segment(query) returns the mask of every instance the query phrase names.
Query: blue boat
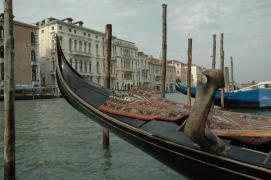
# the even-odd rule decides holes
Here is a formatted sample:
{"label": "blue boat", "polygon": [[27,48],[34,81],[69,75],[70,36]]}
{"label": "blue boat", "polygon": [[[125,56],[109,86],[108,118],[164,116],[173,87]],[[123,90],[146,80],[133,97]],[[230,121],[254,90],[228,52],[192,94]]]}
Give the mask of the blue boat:
{"label": "blue boat", "polygon": [[[263,82],[250,86],[237,90],[224,93],[224,101],[225,107],[236,108],[271,108],[271,81],[267,82]],[[187,89],[186,85],[178,83],[176,83],[176,90],[186,95],[187,93]],[[215,98],[215,105],[220,106],[221,92],[217,91]],[[195,97],[196,93],[196,87],[191,87],[191,97]]]}

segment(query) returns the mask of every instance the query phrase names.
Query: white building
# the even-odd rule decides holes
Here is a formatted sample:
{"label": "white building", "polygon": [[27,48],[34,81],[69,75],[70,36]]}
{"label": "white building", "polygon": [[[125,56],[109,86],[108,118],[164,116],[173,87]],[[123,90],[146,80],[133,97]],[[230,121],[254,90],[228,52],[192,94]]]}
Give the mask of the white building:
{"label": "white building", "polygon": [[[55,74],[55,42],[54,35],[58,34],[64,54],[74,69],[75,69],[87,80],[103,85],[104,69],[104,33],[83,27],[83,21],[73,22],[73,18],[68,18],[61,20],[53,18],[48,18],[36,24],[39,26],[39,47],[41,66],[41,72],[42,82],[44,86],[55,88],[55,93],[58,94],[58,91]],[[112,37],[111,74],[111,88],[116,89],[128,89],[139,86],[139,66],[137,52],[137,48],[134,43],[114,37]]]}

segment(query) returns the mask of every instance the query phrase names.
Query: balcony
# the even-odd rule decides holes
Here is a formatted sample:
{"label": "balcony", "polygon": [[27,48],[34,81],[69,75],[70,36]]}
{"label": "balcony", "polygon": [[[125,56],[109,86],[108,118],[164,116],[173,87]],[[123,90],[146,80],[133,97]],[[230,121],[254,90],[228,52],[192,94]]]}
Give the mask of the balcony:
{"label": "balcony", "polygon": [[92,54],[91,53],[80,51],[82,52],[78,51],[70,51],[69,54],[73,55],[77,55],[89,57],[92,57]]}

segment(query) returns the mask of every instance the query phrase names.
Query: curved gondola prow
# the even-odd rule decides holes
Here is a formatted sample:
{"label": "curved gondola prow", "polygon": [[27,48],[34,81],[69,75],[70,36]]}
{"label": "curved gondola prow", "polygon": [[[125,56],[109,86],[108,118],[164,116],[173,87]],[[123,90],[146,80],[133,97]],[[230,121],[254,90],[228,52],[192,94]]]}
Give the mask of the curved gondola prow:
{"label": "curved gondola prow", "polygon": [[[105,103],[105,102],[111,94],[111,90],[103,87],[91,81],[86,81],[70,64],[66,59],[61,48],[59,39],[56,35],[56,41],[57,55],[56,59],[57,59],[56,71],[57,79],[58,83],[62,83],[83,100],[94,107],[97,108],[101,105]],[[61,82],[58,81],[61,80]]]}
{"label": "curved gondola prow", "polygon": [[[57,54],[57,59],[56,57],[57,61],[57,67],[59,67],[58,65],[61,64],[62,66],[62,59],[66,61],[66,63],[73,72],[75,74],[82,79],[82,76],[74,69],[73,68],[70,64],[71,63],[68,63],[65,57],[61,47],[60,42],[58,35],[55,35]],[[61,73],[62,73],[62,69],[59,69]]]}

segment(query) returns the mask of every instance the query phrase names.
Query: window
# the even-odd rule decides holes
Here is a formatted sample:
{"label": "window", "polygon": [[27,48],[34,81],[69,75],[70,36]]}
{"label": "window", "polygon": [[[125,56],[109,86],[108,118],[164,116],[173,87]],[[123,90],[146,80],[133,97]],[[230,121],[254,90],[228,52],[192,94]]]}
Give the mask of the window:
{"label": "window", "polygon": [[62,26],[59,26],[59,29],[62,30]]}
{"label": "window", "polygon": [[84,64],[84,72],[87,72],[87,61],[85,59]]}
{"label": "window", "polygon": [[82,60],[79,61],[79,68],[81,73],[82,71],[83,67],[82,69],[83,63],[82,65]]}
{"label": "window", "polygon": [[3,39],[4,37],[4,31],[3,26],[0,26],[0,39]]}
{"label": "window", "polygon": [[72,39],[69,39],[69,49],[71,52],[72,48]]}
{"label": "window", "polygon": [[90,34],[88,34],[88,37],[90,37]]}
{"label": "window", "polygon": [[42,35],[44,32],[44,30],[41,30]]}
{"label": "window", "polygon": [[98,48],[99,48],[98,44],[96,44],[96,54],[98,57]]}
{"label": "window", "polygon": [[33,49],[31,52],[31,60],[32,62],[36,62],[36,60],[35,51]]}
{"label": "window", "polygon": [[96,39],[98,39],[98,36],[96,36]]}
{"label": "window", "polygon": [[84,51],[86,54],[87,45],[86,41],[85,43],[84,41]]}
{"label": "window", "polygon": [[97,69],[97,73],[99,73],[99,62],[97,62],[96,65]]}
{"label": "window", "polygon": [[91,60],[89,63],[89,72],[91,72],[92,66]]}
{"label": "window", "polygon": [[0,76],[0,80],[3,81],[4,79],[4,63],[1,63],[0,66],[0,72],[1,72]]}
{"label": "window", "polygon": [[72,31],[70,27],[69,30],[70,33]]}
{"label": "window", "polygon": [[86,33],[84,31],[84,36],[86,36]]}
{"label": "window", "polygon": [[74,31],[75,35],[77,31],[75,29]]}
{"label": "window", "polygon": [[2,45],[0,48],[0,58],[4,58],[4,47]]}
{"label": "window", "polygon": [[78,63],[76,59],[75,61],[75,69],[76,71],[78,67]]}
{"label": "window", "polygon": [[82,41],[79,41],[79,52],[82,52]]}
{"label": "window", "polygon": [[31,32],[31,43],[32,45],[35,44],[35,36],[34,32]]}
{"label": "window", "polygon": [[36,81],[37,79],[37,77],[36,68],[37,70],[36,66],[32,66],[32,81]]}
{"label": "window", "polygon": [[72,67],[73,63],[72,59],[70,59],[70,60],[70,64]]}
{"label": "window", "polygon": [[59,36],[59,40],[61,47],[63,42],[63,37],[61,36]]}
{"label": "window", "polygon": [[51,29],[54,30],[54,26],[52,26]]}
{"label": "window", "polygon": [[88,43],[88,51],[90,55],[91,53],[91,43]]}
{"label": "window", "polygon": [[77,40],[74,40],[74,51],[77,51]]}

